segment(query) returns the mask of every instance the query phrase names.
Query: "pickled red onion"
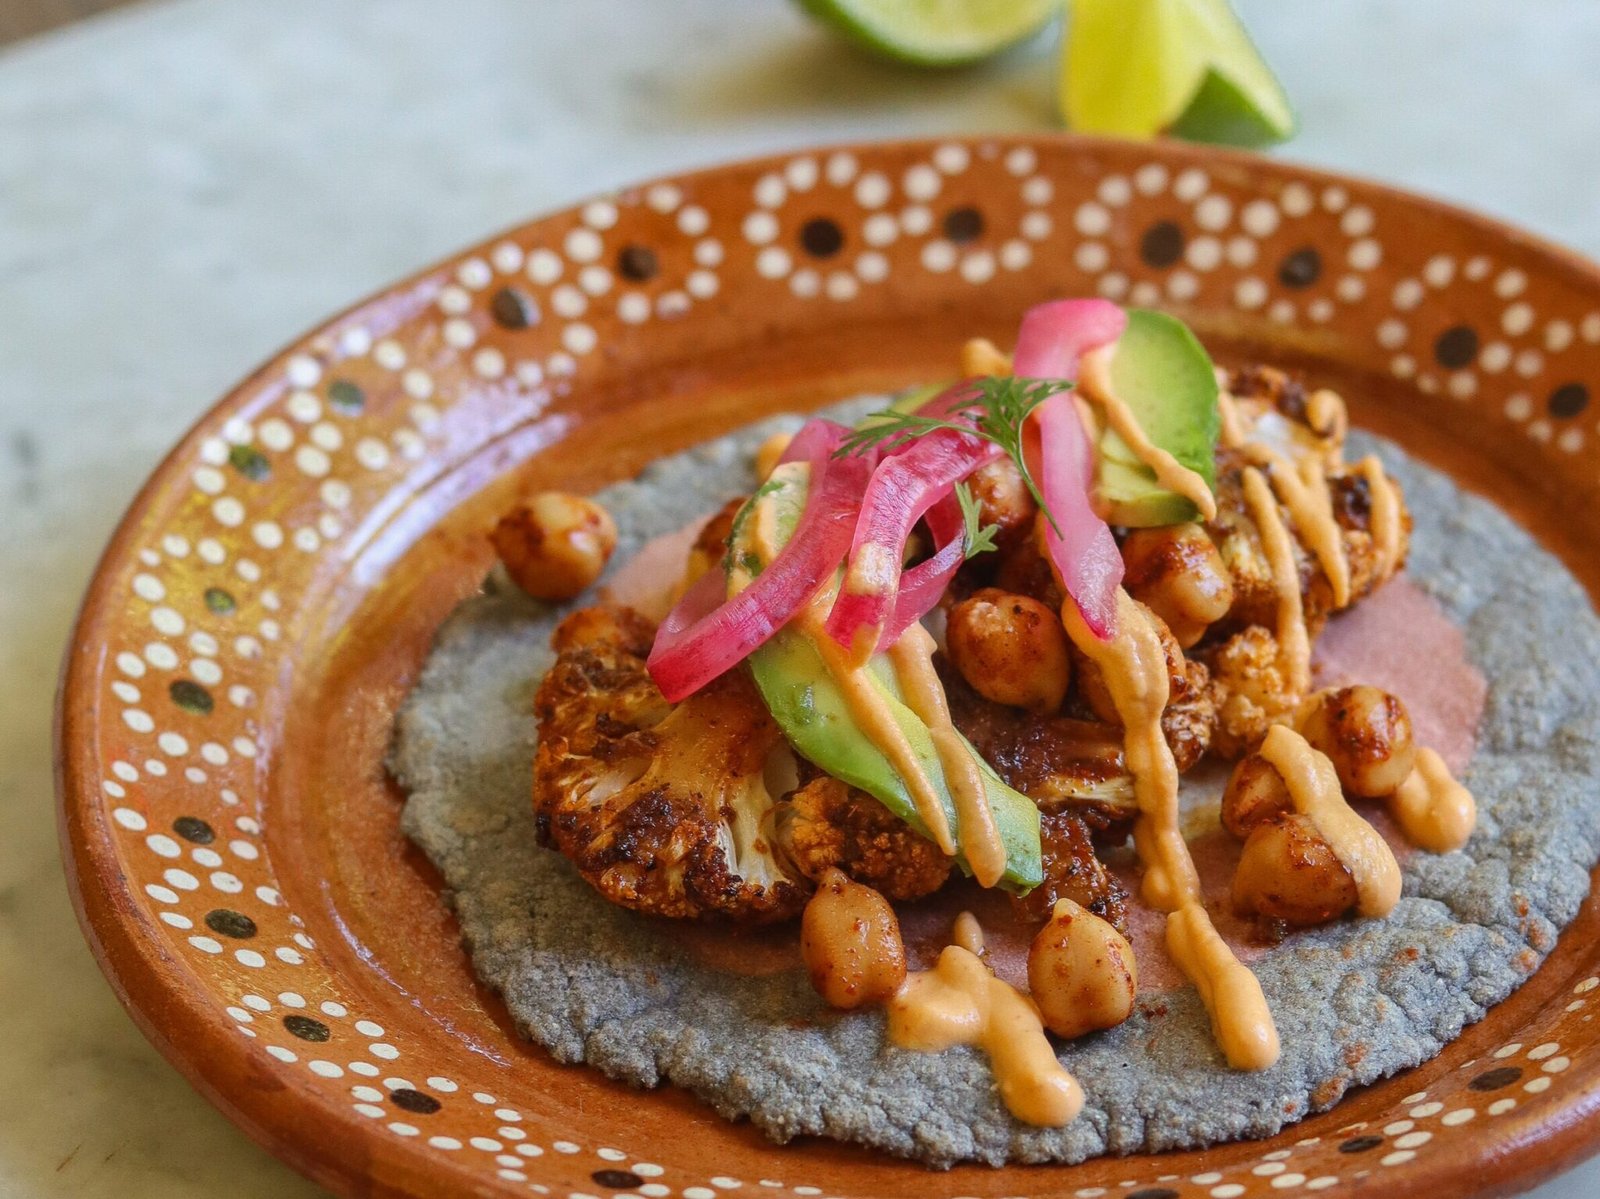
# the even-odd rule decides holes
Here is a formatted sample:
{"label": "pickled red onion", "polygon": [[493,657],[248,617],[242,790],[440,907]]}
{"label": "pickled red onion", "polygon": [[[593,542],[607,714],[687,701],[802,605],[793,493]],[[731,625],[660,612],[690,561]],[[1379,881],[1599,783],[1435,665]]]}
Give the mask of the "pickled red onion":
{"label": "pickled red onion", "polygon": [[[1108,525],[1094,512],[1090,500],[1095,452],[1073,402],[1063,395],[1050,396],[1034,410],[1024,441],[1029,463],[1054,522],[1045,522],[1046,550],[1064,589],[1077,605],[1088,628],[1103,640],[1115,634],[1116,593],[1123,576],[1123,560]],[[1119,339],[1128,321],[1123,309],[1099,298],[1053,301],[1032,308],[1024,315],[1014,355],[1015,374],[1035,378],[1075,379],[1081,354]]]}
{"label": "pickled red onion", "polygon": [[934,544],[934,554],[904,573],[895,600],[893,613],[884,629],[882,641],[891,646],[910,625],[918,621],[937,605],[966,556],[965,523],[959,504],[952,491],[927,511],[924,519]]}
{"label": "pickled red onion", "polygon": [[973,434],[937,428],[883,459],[874,471],[862,497],[847,567],[837,597],[825,623],[826,632],[859,662],[864,662],[884,643],[902,582],[902,564],[906,543],[919,519],[952,492],[953,486],[1002,453],[999,447]]}
{"label": "pickled red onion", "polygon": [[1047,553],[1064,589],[1080,609],[1087,627],[1103,641],[1115,635],[1116,626],[1116,594],[1123,578],[1124,562],[1108,525],[1092,510],[1089,489],[1093,476],[1093,450],[1071,398],[1057,394],[1049,397],[1034,410],[1024,443],[1031,470],[1038,482],[1046,504],[1055,517],[1055,526],[1046,521],[1043,530]]}
{"label": "pickled red onion", "polygon": [[812,421],[796,436],[795,443],[810,464],[810,485],[804,510],[792,536],[765,569],[740,593],[717,604],[726,587],[720,571],[713,570],[691,587],[660,626],[646,664],[649,672],[669,703],[681,701],[727,671],[772,637],[830,579],[846,555],[874,459],[860,456],[832,457],[848,430],[832,422]]}

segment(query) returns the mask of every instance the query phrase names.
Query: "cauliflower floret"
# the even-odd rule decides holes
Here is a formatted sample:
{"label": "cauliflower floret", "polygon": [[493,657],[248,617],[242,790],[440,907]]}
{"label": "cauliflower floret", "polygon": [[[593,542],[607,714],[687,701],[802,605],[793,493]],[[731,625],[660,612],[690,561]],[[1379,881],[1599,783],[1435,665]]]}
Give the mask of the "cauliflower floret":
{"label": "cauliflower floret", "polygon": [[775,825],[779,844],[786,857],[807,877],[818,882],[830,868],[839,868],[856,881],[869,885],[891,900],[916,899],[940,889],[949,875],[952,863],[935,844],[912,831],[910,827],[871,796],[829,776],[820,775],[786,797],[779,806]]}
{"label": "cauliflower floret", "polygon": [[1023,920],[1048,920],[1057,900],[1064,898],[1072,900],[1122,931],[1126,931],[1128,895],[1125,887],[1096,855],[1090,823],[1069,808],[1041,812],[1041,837],[1044,878],[1041,884],[1025,896],[1013,898],[1013,905]]}
{"label": "cauliflower floret", "polygon": [[1211,678],[1217,700],[1213,749],[1225,759],[1236,759],[1256,746],[1274,721],[1292,711],[1301,698],[1293,689],[1283,667],[1281,651],[1273,634],[1261,625],[1253,625],[1232,636],[1209,653]]}
{"label": "cauliflower floret", "polygon": [[[1390,572],[1380,568],[1370,532],[1371,500],[1369,483],[1359,466],[1340,462],[1346,423],[1338,417],[1322,428],[1311,427],[1312,399],[1298,380],[1274,368],[1257,366],[1234,372],[1229,383],[1237,411],[1255,427],[1255,435],[1297,462],[1313,454],[1322,459],[1350,573],[1350,605],[1370,594]],[[1226,636],[1254,625],[1272,626],[1278,601],[1272,573],[1242,492],[1241,471],[1250,461],[1238,450],[1220,446],[1217,452],[1217,517],[1205,529],[1216,543],[1233,585],[1234,602],[1217,629]],[[1305,619],[1314,638],[1335,610],[1330,582],[1290,519]],[[1405,561],[1412,521],[1400,495],[1401,531],[1397,567]]]}
{"label": "cauliflower floret", "polygon": [[561,625],[552,641],[558,657],[534,701],[540,734],[534,773],[534,803],[539,839],[571,859],[585,879],[613,903],[652,914],[673,917],[722,916],[754,924],[797,914],[813,887],[778,859],[771,830],[775,796],[767,780],[794,770],[791,752],[743,671],[730,672],[677,706],[667,704],[644,668],[653,629],[630,609],[601,606],[576,612]]}
{"label": "cauliflower floret", "polygon": [[[1212,686],[1208,670],[1202,662],[1185,657],[1183,650],[1164,622],[1144,605],[1140,605],[1160,637],[1168,672],[1169,698],[1160,721],[1180,774],[1186,772],[1206,753],[1211,744],[1216,715]],[[1107,724],[1121,728],[1121,719],[1100,667],[1074,648],[1074,671],[1078,692],[1097,717]]]}
{"label": "cauliflower floret", "polygon": [[1353,468],[1329,478],[1334,514],[1343,531],[1344,542],[1351,566],[1351,603],[1371,593],[1387,575],[1403,568],[1408,555],[1413,518],[1405,503],[1404,488],[1391,476],[1387,483],[1396,490],[1400,511],[1398,549],[1394,563],[1380,564],[1371,531],[1372,499],[1370,481],[1360,469]]}
{"label": "cauliflower floret", "polygon": [[1121,730],[1106,724],[1057,716],[1043,718],[984,698],[971,688],[949,660],[942,657],[935,659],[956,727],[1007,784],[1031,799],[1044,810],[1066,805],[1099,830],[1130,823],[1138,811],[1133,781],[1124,764]]}

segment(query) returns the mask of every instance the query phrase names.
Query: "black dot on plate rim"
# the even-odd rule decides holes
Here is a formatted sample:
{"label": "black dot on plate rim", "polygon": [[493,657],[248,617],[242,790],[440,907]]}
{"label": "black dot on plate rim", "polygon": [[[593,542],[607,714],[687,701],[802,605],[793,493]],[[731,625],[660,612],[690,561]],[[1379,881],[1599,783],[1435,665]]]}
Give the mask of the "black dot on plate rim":
{"label": "black dot on plate rim", "polygon": [[1547,401],[1548,410],[1552,416],[1565,419],[1579,415],[1589,405],[1590,395],[1588,387],[1582,383],[1572,382],[1561,385],[1551,392]]}
{"label": "black dot on plate rim", "polygon": [[498,324],[507,329],[524,329],[540,323],[540,314],[538,306],[528,294],[519,288],[505,286],[495,293],[490,302],[491,315]]}
{"label": "black dot on plate rim", "polygon": [[240,444],[233,446],[229,453],[230,464],[243,476],[254,481],[265,480],[271,473],[271,465],[267,458],[257,449],[252,446]]}
{"label": "black dot on plate rim", "polygon": [[1125,1199],[1181,1199],[1178,1191],[1165,1187],[1156,1187],[1154,1188],[1147,1188],[1132,1192]]}
{"label": "black dot on plate rim", "polygon": [[435,1097],[411,1088],[397,1088],[389,1093],[390,1101],[402,1109],[413,1113],[426,1115],[438,1112],[442,1106],[441,1102]]}
{"label": "black dot on plate rim", "polygon": [[1297,289],[1311,286],[1320,277],[1322,270],[1322,261],[1319,253],[1314,247],[1306,246],[1293,251],[1282,260],[1278,272],[1278,278],[1284,286]]}
{"label": "black dot on plate rim", "polygon": [[172,828],[180,837],[195,844],[209,844],[215,840],[215,833],[211,826],[205,821],[193,816],[180,816],[173,821]]}
{"label": "black dot on plate rim", "polygon": [[1181,259],[1185,246],[1185,239],[1181,226],[1170,220],[1161,220],[1150,226],[1141,237],[1139,251],[1142,261],[1153,268],[1162,269],[1175,265]]}
{"label": "black dot on plate rim", "polygon": [[599,1169],[590,1174],[593,1181],[602,1187],[615,1190],[630,1190],[643,1185],[644,1179],[631,1171],[616,1169]]}
{"label": "black dot on plate rim", "polygon": [[345,415],[353,415],[361,412],[365,405],[365,396],[363,390],[356,384],[348,380],[335,380],[330,385],[328,391],[329,402],[333,409]]}
{"label": "black dot on plate rim", "polygon": [[213,711],[214,701],[209,691],[201,685],[189,679],[178,679],[169,684],[169,696],[177,706],[186,711],[200,715],[208,715]]}
{"label": "black dot on plate rim", "polygon": [[981,236],[984,230],[984,223],[982,215],[976,207],[965,205],[950,210],[945,214],[942,224],[944,235],[947,239],[958,244],[972,242]]}
{"label": "black dot on plate rim", "polygon": [[1488,1070],[1475,1076],[1468,1084],[1470,1089],[1481,1092],[1494,1091],[1511,1085],[1521,1079],[1523,1072],[1519,1067],[1505,1066]]}
{"label": "black dot on plate rim", "polygon": [[800,228],[799,240],[802,247],[808,254],[820,258],[830,257],[840,251],[844,244],[844,234],[837,222],[827,217],[817,217],[809,220]]}
{"label": "black dot on plate rim", "polygon": [[257,932],[257,926],[250,917],[230,909],[216,909],[207,913],[203,921],[214,933],[234,939],[243,940],[253,938]]}
{"label": "black dot on plate rim", "polygon": [[1436,339],[1434,345],[1434,356],[1439,364],[1448,369],[1461,369],[1470,365],[1477,356],[1479,345],[1478,335],[1470,326],[1458,324],[1444,330]]}
{"label": "black dot on plate rim", "polygon": [[624,246],[618,253],[616,261],[618,273],[623,277],[635,282],[645,282],[659,274],[659,263],[656,253],[650,247],[634,243]]}
{"label": "black dot on plate rim", "polygon": [[237,604],[233,595],[225,589],[218,587],[211,587],[204,592],[204,601],[209,611],[219,615],[230,615],[236,610]]}
{"label": "black dot on plate rim", "polygon": [[283,1018],[283,1024],[286,1030],[296,1037],[309,1042],[327,1042],[331,1035],[328,1025],[311,1017],[291,1013]]}
{"label": "black dot on plate rim", "polygon": [[1376,1148],[1384,1143],[1384,1138],[1380,1136],[1366,1135],[1344,1141],[1338,1147],[1339,1153],[1350,1154],[1363,1153]]}

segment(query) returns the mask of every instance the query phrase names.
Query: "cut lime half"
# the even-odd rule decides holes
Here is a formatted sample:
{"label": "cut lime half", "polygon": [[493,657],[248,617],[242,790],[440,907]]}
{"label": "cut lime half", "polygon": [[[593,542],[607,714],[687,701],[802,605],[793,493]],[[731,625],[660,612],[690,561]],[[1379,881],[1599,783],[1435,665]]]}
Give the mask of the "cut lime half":
{"label": "cut lime half", "polygon": [[1061,9],[1061,0],[798,0],[802,8],[823,23],[869,51],[908,64],[933,67],[961,66],[984,59],[1024,40],[1039,31]]}
{"label": "cut lime half", "polygon": [[1195,140],[1257,146],[1284,140],[1295,132],[1295,116],[1284,91],[1227,0],[1071,0],[1061,93],[1063,114],[1072,129],[1139,138],[1169,133]]}

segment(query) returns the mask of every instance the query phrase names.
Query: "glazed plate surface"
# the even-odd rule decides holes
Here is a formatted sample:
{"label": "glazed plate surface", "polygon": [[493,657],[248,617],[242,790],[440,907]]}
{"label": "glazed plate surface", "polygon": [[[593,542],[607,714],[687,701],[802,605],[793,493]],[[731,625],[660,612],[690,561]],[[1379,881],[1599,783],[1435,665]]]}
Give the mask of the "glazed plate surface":
{"label": "glazed plate surface", "polygon": [[1542,969],[1431,1063],[1360,1092],[1268,1141],[1062,1167],[923,1169],[822,1141],[777,1147],[673,1090],[637,1093],[582,1068],[563,1067],[515,1035],[500,1001],[475,983],[436,875],[399,831],[400,795],[382,768],[394,717],[439,624],[490,565],[484,531],[515,494],[539,486],[588,491],[756,417],[937,377],[967,335],[1007,338],[1023,308],[1043,298],[1086,293],[1178,312],[1224,363],[1258,359],[1298,368],[1347,396],[1353,417],[1492,498],[1541,537],[1595,594],[1600,578],[1600,481],[1591,390],[1600,385],[1600,276],[1592,266],[1494,223],[1381,187],[1262,159],[1195,147],[1036,138],[894,143],[807,151],[646,184],[513,229],[358,306],[286,349],[216,406],[155,473],[116,533],[92,585],[65,665],[58,730],[63,847],[83,925],[106,972],[145,1032],[192,1081],[259,1141],[345,1194],[926,1196],[1095,1195],[1229,1199],[1282,1193],[1493,1194],[1522,1189],[1594,1148],[1600,913],[1592,897]]}

